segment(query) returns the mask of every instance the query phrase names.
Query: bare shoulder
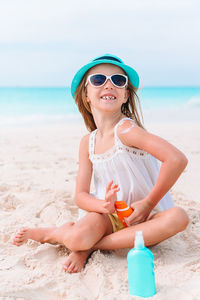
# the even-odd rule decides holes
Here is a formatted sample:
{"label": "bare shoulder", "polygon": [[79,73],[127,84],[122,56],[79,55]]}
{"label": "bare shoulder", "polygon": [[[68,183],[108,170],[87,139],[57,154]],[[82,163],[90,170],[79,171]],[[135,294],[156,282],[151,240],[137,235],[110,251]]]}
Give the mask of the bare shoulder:
{"label": "bare shoulder", "polygon": [[138,139],[144,139],[148,133],[147,131],[137,125],[135,121],[131,119],[125,119],[117,128],[117,134],[123,144],[127,145],[127,146],[139,148],[138,145]]}
{"label": "bare shoulder", "polygon": [[82,151],[80,150],[84,151],[87,151],[88,153],[89,149],[89,140],[90,134],[88,134],[84,135],[81,139],[80,144],[80,149],[78,150]]}
{"label": "bare shoulder", "polygon": [[165,161],[167,159],[175,159],[178,157],[184,156],[184,154],[178,149],[167,141],[161,137],[149,132],[146,130],[138,126],[134,120],[129,120],[127,119],[118,126],[117,130],[117,134],[122,143],[130,147],[133,147],[138,148],[147,152],[155,157],[161,161]]}
{"label": "bare shoulder", "polygon": [[84,145],[89,144],[89,140],[90,134],[88,134],[84,135],[81,139],[80,144]]}
{"label": "bare shoulder", "polygon": [[81,138],[81,143],[89,143],[89,139],[90,135],[89,133],[85,135]]}

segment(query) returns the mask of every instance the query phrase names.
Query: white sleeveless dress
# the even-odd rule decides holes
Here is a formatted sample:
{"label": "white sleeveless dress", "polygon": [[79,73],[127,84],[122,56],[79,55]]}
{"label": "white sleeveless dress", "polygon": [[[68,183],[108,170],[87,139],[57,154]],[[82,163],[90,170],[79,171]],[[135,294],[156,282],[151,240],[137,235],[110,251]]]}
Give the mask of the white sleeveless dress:
{"label": "white sleeveless dress", "polygon": [[[104,199],[107,185],[112,179],[114,183],[119,184],[120,190],[117,194],[117,200],[123,200],[130,206],[131,203],[141,200],[148,195],[156,182],[160,170],[160,166],[158,160],[147,152],[133,147],[129,147],[123,144],[117,135],[117,127],[125,120],[130,120],[130,127],[134,127],[135,121],[129,118],[124,118],[116,124],[114,131],[114,146],[106,152],[102,154],[94,154],[95,142],[95,138],[97,129],[91,132],[89,139],[89,157],[93,165],[93,176],[95,191],[96,192],[90,193],[99,199]],[[168,191],[163,198],[159,202],[155,208],[160,211],[162,211],[174,206],[172,198]],[[79,208],[79,218],[85,215],[85,211]]]}

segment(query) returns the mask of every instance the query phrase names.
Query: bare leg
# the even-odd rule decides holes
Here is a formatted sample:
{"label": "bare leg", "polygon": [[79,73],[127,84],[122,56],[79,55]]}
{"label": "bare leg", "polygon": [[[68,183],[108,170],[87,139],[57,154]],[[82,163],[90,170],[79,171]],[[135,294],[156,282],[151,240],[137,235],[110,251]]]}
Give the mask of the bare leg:
{"label": "bare leg", "polygon": [[64,263],[63,266],[64,271],[69,273],[73,273],[80,272],[83,268],[88,257],[94,250],[91,247],[104,236],[108,234],[112,233],[112,225],[110,220],[108,216],[106,215],[94,213],[90,213],[85,217],[87,219],[87,223],[85,223],[84,219],[81,219],[78,225],[73,234],[73,231],[71,241],[67,235],[64,243],[69,245],[69,248],[73,250],[72,252]]}
{"label": "bare leg", "polygon": [[19,245],[29,238],[42,242],[61,243],[73,251],[63,266],[64,269],[70,272],[79,272],[83,267],[87,258],[91,252],[97,249],[108,250],[133,247],[134,243],[134,235],[137,230],[142,230],[146,246],[154,245],[168,238],[185,229],[188,224],[188,218],[186,213],[181,208],[173,207],[172,209],[157,213],[150,217],[146,222],[133,226],[124,229],[115,233],[112,233],[112,226],[109,218],[107,215],[95,213],[89,213],[83,218],[76,223],[69,223],[65,224],[59,228],[50,228],[49,231],[42,235],[42,230],[40,229],[41,236],[37,235],[37,237],[33,235],[33,231],[29,231],[27,235],[21,234],[25,236],[18,243],[16,239],[14,244]]}
{"label": "bare leg", "polygon": [[145,243],[146,247],[147,246],[155,245],[174,235],[183,230],[187,227],[189,220],[187,215],[184,210],[178,207],[174,207],[165,211],[159,212],[151,216],[146,222],[142,223],[123,229],[122,230],[106,236],[104,237],[92,247],[95,251],[96,249],[105,250],[111,250],[123,248],[131,248],[134,246],[134,242],[135,232],[142,229]]}
{"label": "bare leg", "polygon": [[70,230],[74,223],[72,222],[68,222],[59,228],[59,234],[57,234],[56,239],[52,236],[52,233],[57,231],[58,229],[57,227],[43,228],[22,228],[15,236],[13,240],[13,244],[17,246],[21,246],[22,244],[26,243],[28,239],[34,240],[41,243],[49,243],[54,244],[61,243],[62,245],[62,232],[63,234]]}
{"label": "bare leg", "polygon": [[[84,251],[75,251],[71,253],[68,259],[62,267],[69,272],[78,272],[82,269],[81,266],[82,259],[85,260],[88,255],[93,251],[98,249],[103,250],[111,250],[125,248],[131,248],[134,246],[134,242],[135,232],[139,230],[143,231],[144,238],[146,246],[155,245],[185,229],[188,224],[188,219],[187,215],[184,210],[178,207],[174,207],[170,209],[151,215],[147,221],[143,223],[123,229],[117,232],[109,234],[105,234],[103,238],[96,243],[92,248]],[[82,263],[82,267],[84,266]]]}
{"label": "bare leg", "polygon": [[14,237],[13,244],[19,246],[27,242],[28,239],[31,239],[41,243],[62,244],[71,250],[74,251],[88,250],[98,241],[105,235],[112,233],[112,225],[110,220],[107,215],[98,213],[91,212],[75,223],[71,222],[66,223],[60,227],[40,228],[24,228]]}
{"label": "bare leg", "polygon": [[64,245],[68,248],[73,251],[69,256],[67,260],[63,265],[63,269],[68,272],[79,272],[83,267],[90,253],[95,250],[91,250],[92,246],[95,244],[105,235],[112,233],[112,225],[110,220],[108,216],[103,214],[95,213],[88,213],[88,214],[76,223],[69,222],[58,228],[57,227],[47,228],[26,228],[21,230],[15,237],[13,241],[13,245],[19,246],[26,242],[29,238],[30,239],[43,243],[49,243],[54,244],[59,243]]}

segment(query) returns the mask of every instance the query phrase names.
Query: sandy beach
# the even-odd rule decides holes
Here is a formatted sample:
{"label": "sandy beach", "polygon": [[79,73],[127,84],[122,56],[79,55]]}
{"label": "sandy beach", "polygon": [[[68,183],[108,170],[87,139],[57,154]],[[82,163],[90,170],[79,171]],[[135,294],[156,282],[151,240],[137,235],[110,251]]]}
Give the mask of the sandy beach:
{"label": "sandy beach", "polygon": [[[62,264],[70,253],[65,247],[38,243],[30,240],[24,246],[16,247],[12,243],[15,233],[22,227],[59,226],[68,221],[75,221],[78,215],[78,211],[73,199],[75,188],[75,181],[78,168],[78,148],[81,136],[87,132],[84,126],[78,124],[68,125],[60,125],[7,128],[0,128],[0,270],[0,300],[7,299],[33,300],[46,299],[50,300],[65,299],[92,299],[140,299],[129,295],[128,288],[128,274],[126,257],[128,249],[106,252],[97,251],[93,253],[83,271],[78,274],[66,274],[62,269]],[[148,131],[161,136],[176,146],[185,153],[189,161],[188,166],[171,191],[175,204],[184,208],[190,217],[190,223],[185,231],[151,248],[155,258],[155,272],[157,292],[153,299],[197,300],[200,296],[200,202],[199,189],[200,171],[200,123],[180,123],[175,125],[168,123],[148,123]]]}

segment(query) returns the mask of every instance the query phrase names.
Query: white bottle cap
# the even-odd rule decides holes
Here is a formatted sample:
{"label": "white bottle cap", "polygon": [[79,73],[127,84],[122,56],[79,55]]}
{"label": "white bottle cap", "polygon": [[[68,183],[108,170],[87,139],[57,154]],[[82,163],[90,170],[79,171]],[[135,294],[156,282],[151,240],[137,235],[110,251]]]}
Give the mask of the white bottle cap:
{"label": "white bottle cap", "polygon": [[144,248],[144,242],[143,235],[142,231],[136,231],[135,238],[135,242],[134,246],[137,250],[138,249]]}

